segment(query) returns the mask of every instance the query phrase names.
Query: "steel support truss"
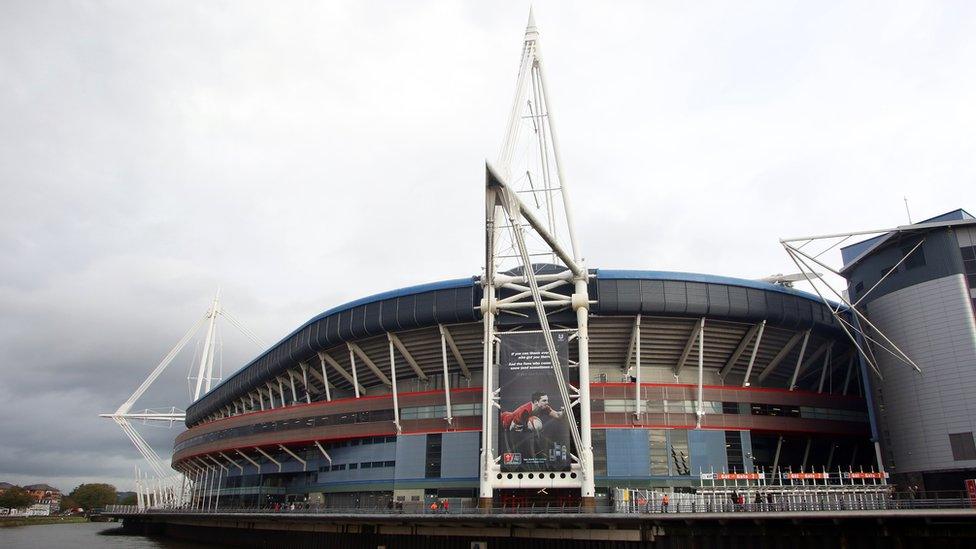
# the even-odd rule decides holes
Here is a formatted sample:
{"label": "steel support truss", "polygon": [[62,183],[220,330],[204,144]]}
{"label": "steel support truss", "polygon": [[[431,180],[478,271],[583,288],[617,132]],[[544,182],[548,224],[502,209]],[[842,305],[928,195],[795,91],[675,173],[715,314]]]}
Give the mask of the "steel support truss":
{"label": "steel support truss", "polygon": [[[824,269],[838,277],[845,278],[841,272],[825,263],[821,256],[854,236],[863,236],[917,231],[918,227],[904,226],[891,229],[875,230],[781,239],[780,242],[787,254],[830,312],[864,361],[879,378],[883,377],[875,352],[875,348],[889,354],[898,361],[913,368],[916,372],[921,373],[920,367],[858,309],[858,305],[886,279],[923,244],[923,237],[902,259],[887,270],[878,282],[852,303],[844,291],[838,291],[816,268]],[[804,249],[812,242],[833,241],[829,246],[815,253]],[[836,304],[827,298],[827,293],[841,302]]]}

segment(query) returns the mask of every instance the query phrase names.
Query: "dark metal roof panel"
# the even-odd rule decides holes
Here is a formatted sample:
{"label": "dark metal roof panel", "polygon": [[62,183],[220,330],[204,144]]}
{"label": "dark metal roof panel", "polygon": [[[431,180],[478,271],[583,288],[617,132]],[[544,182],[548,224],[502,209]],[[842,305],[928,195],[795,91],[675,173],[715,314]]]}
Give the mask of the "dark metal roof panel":
{"label": "dark metal roof panel", "polygon": [[480,317],[475,308],[481,295],[476,277],[444,281],[391,291],[360,299],[326,311],[305,323],[224,381],[187,409],[187,425],[199,421],[228,403],[239,394],[246,392],[281,373],[299,361],[314,355],[317,351],[327,349],[343,342],[382,334],[388,330],[391,318],[397,318],[396,329],[409,329],[442,322],[473,321]]}

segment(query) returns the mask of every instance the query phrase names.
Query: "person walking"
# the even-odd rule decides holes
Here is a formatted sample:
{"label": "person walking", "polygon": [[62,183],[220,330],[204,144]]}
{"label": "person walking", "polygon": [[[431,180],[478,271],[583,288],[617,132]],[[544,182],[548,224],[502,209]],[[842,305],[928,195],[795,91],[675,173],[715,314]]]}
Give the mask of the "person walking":
{"label": "person walking", "polygon": [[661,512],[665,514],[668,510],[668,508],[670,500],[669,496],[666,492],[662,497],[661,504]]}

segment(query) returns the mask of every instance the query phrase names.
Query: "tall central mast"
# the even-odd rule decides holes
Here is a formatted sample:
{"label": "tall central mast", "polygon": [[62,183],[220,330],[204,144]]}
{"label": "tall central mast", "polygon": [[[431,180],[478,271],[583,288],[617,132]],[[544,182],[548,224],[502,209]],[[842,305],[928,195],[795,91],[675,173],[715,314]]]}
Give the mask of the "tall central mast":
{"label": "tall central mast", "polygon": [[[594,487],[590,415],[588,345],[588,277],[574,229],[565,177],[552,117],[551,104],[544,73],[538,30],[530,10],[513,104],[496,166],[487,166],[486,183],[486,258],[481,309],[484,320],[484,384],[480,494],[482,505],[490,505],[495,488],[579,488],[584,505],[593,505]],[[499,404],[497,342],[506,334],[498,329],[498,315],[513,314],[523,317],[526,309],[534,309],[544,344],[539,350],[547,355],[572,436],[572,462],[570,474],[501,475],[496,441],[499,419],[494,411]],[[550,315],[569,308],[575,310],[577,326],[570,337],[578,346],[579,387],[574,387],[566,377],[549,319]],[[515,292],[514,296],[499,299],[498,294],[501,289]]]}

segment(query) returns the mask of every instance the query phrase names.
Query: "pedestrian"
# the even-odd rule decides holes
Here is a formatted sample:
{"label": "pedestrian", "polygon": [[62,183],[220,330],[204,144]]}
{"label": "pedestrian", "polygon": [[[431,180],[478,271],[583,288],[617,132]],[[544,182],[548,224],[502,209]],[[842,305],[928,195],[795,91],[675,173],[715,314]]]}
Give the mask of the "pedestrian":
{"label": "pedestrian", "polygon": [[430,505],[429,508],[432,513],[436,513],[437,512],[439,507],[437,501],[433,501]]}
{"label": "pedestrian", "polygon": [[444,513],[448,513],[449,511],[449,500],[445,499],[442,502],[442,509]]}
{"label": "pedestrian", "polygon": [[762,508],[762,498],[760,492],[756,491],[754,501],[755,507],[754,511],[760,511]]}
{"label": "pedestrian", "polygon": [[668,510],[668,508],[670,500],[669,496],[666,492],[662,497],[661,504],[661,512],[665,514]]}

